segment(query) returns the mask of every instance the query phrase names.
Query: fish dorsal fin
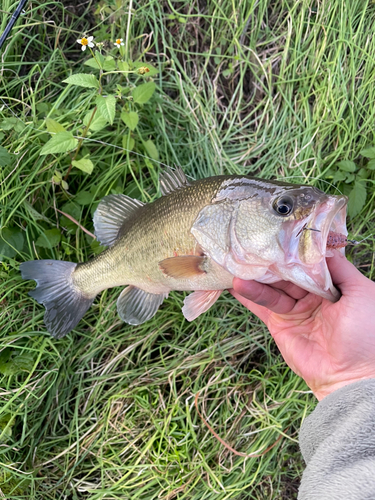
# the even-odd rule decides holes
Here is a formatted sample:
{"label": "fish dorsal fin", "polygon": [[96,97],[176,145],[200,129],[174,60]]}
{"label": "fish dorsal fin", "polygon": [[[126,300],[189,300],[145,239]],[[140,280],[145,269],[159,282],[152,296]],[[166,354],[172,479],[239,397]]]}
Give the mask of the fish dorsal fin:
{"label": "fish dorsal fin", "polygon": [[99,204],[94,214],[93,221],[96,236],[101,245],[110,246],[114,243],[118,236],[119,231],[126,219],[145,204],[138,200],[134,199],[122,194],[118,194],[116,195],[109,195],[103,198]]}
{"label": "fish dorsal fin", "polygon": [[158,264],[160,268],[164,274],[170,277],[178,279],[184,279],[191,278],[197,275],[205,274],[204,265],[206,261],[206,257],[191,255],[185,256],[178,256],[165,259]]}
{"label": "fish dorsal fin", "polygon": [[200,315],[208,310],[216,301],[219,297],[223,290],[210,290],[206,291],[202,291],[196,291],[187,296],[184,300],[184,305],[182,309],[184,316],[188,321],[192,321]]}
{"label": "fish dorsal fin", "polygon": [[160,181],[160,188],[162,195],[166,195],[176,190],[186,187],[190,185],[181,167],[177,165],[175,170],[169,167],[165,167],[161,173],[159,181]]}
{"label": "fish dorsal fin", "polygon": [[140,325],[153,317],[162,303],[164,299],[168,297],[168,293],[155,294],[146,292],[134,286],[129,286],[123,290],[117,301],[117,308],[120,318],[125,322],[132,325]]}

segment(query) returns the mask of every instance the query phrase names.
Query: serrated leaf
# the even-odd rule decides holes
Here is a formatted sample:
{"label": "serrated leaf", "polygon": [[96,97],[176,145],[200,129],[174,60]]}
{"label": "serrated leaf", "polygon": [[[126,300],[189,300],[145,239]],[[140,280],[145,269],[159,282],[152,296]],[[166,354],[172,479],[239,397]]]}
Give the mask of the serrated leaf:
{"label": "serrated leaf", "polygon": [[115,97],[113,95],[109,95],[106,97],[99,95],[96,99],[96,103],[98,112],[112,125],[114,120],[115,115],[116,101]]}
{"label": "serrated leaf", "polygon": [[357,168],[355,163],[353,161],[347,160],[343,160],[339,162],[338,163],[337,165],[339,166],[340,170],[347,172],[355,172],[356,168]]}
{"label": "serrated leaf", "polygon": [[369,171],[364,168],[361,168],[356,174],[356,178],[359,179],[367,179],[369,177],[370,173]]}
{"label": "serrated leaf", "polygon": [[79,160],[72,161],[72,165],[75,167],[88,174],[91,174],[93,170],[94,166],[91,160],[89,159],[83,158]]}
{"label": "serrated leaf", "polygon": [[366,188],[364,183],[360,181],[356,181],[353,188],[349,194],[348,211],[350,217],[355,217],[362,209],[365,204],[367,195]]}
{"label": "serrated leaf", "polygon": [[93,198],[92,194],[88,191],[81,191],[75,196],[75,200],[79,205],[83,206],[88,205],[92,202]]}
{"label": "serrated leaf", "polygon": [[86,61],[85,62],[84,64],[91,67],[95,69],[103,69],[104,61],[104,57],[99,51],[95,51],[95,58],[91,58]]}
{"label": "serrated leaf", "polygon": [[17,254],[17,251],[21,251],[23,247],[24,241],[24,234],[20,230],[13,228],[4,228],[1,233],[0,242],[0,255],[5,257],[12,258]]}
{"label": "serrated leaf", "polygon": [[335,173],[333,179],[333,183],[336,183],[345,179],[346,178],[346,174],[343,172],[339,170],[336,172]]}
{"label": "serrated leaf", "polygon": [[11,163],[12,159],[11,155],[9,153],[5,147],[0,146],[0,167],[4,167]]}
{"label": "serrated leaf", "polygon": [[122,144],[124,149],[131,151],[133,150],[135,143],[135,141],[133,137],[128,137],[126,134],[122,139]]}
{"label": "serrated leaf", "polygon": [[157,85],[153,82],[148,82],[138,86],[132,91],[133,101],[136,103],[140,104],[144,104],[148,102],[152,96],[155,91]]}
{"label": "serrated leaf", "polygon": [[155,145],[152,140],[149,140],[144,142],[144,146],[148,155],[154,160],[158,160],[159,158],[159,154],[157,149]]}
{"label": "serrated leaf", "polygon": [[52,228],[54,229],[47,230],[39,236],[36,242],[35,241],[36,246],[37,246],[50,249],[55,247],[59,244],[61,239],[61,235],[60,231],[56,228]]}
{"label": "serrated leaf", "polygon": [[348,173],[346,176],[345,184],[346,183],[348,184],[353,182],[355,178],[355,174],[351,173]]}
{"label": "serrated leaf", "polygon": [[11,118],[5,118],[0,124],[0,128],[3,130],[12,130],[16,125],[18,120],[16,119],[18,118],[9,117]]}
{"label": "serrated leaf", "polygon": [[363,156],[367,158],[374,159],[375,159],[375,147],[369,147],[364,149],[359,153]]}
{"label": "serrated leaf", "polygon": [[122,61],[118,61],[118,69],[121,71],[128,72],[130,71],[130,67],[128,63],[129,62]]}
{"label": "serrated leaf", "polygon": [[77,147],[78,141],[73,136],[70,132],[65,131],[63,132],[59,132],[52,136],[50,140],[44,145],[40,153],[40,155],[52,154],[57,153],[64,153],[72,150]]}
{"label": "serrated leaf", "polygon": [[122,112],[121,114],[121,118],[125,124],[126,125],[130,128],[130,130],[134,131],[137,126],[139,121],[139,117],[137,112],[132,111],[130,112]]}
{"label": "serrated leaf", "polygon": [[62,82],[86,88],[94,88],[99,89],[99,82],[95,76],[90,74],[87,74],[79,73],[70,76]]}
{"label": "serrated leaf", "polygon": [[50,118],[47,118],[46,121],[46,125],[48,132],[53,133],[63,132],[67,130],[61,125],[61,124],[54,120]]}
{"label": "serrated leaf", "polygon": [[[94,116],[90,124],[89,129],[93,131],[99,131],[106,127],[107,123],[108,123],[106,119],[97,111]],[[92,114],[93,111],[88,112],[83,119],[83,123],[86,127],[90,121]]]}
{"label": "serrated leaf", "polygon": [[137,74],[138,74],[145,77],[150,77],[154,76],[160,72],[153,66],[149,63],[137,62],[134,63],[134,67],[137,71],[138,69]]}
{"label": "serrated leaf", "polygon": [[114,71],[116,68],[116,64],[114,58],[111,56],[106,56],[103,65],[103,69],[106,71]]}

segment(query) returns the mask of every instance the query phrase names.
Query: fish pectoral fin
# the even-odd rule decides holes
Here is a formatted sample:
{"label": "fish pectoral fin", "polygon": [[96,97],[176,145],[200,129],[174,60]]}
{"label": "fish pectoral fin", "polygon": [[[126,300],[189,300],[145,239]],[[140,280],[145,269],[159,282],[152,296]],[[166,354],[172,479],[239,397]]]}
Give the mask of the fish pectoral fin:
{"label": "fish pectoral fin", "polygon": [[122,194],[118,194],[116,195],[109,195],[103,198],[99,204],[94,214],[93,221],[96,236],[101,245],[110,246],[114,243],[118,236],[120,229],[125,221],[131,215],[145,204],[138,200],[134,199]]}
{"label": "fish pectoral fin", "polygon": [[208,257],[202,256],[188,255],[186,256],[178,256],[165,259],[163,261],[159,262],[159,266],[163,273],[168,276],[176,279],[191,278],[197,275],[205,274],[206,272],[204,268]]}
{"label": "fish pectoral fin", "polygon": [[133,286],[129,286],[123,290],[117,301],[117,310],[120,317],[126,323],[133,325],[139,325],[147,321],[153,317],[162,303],[164,299],[168,297],[168,293],[155,294],[143,291],[139,288]]}
{"label": "fish pectoral fin", "polygon": [[210,290],[206,291],[196,291],[189,295],[184,299],[184,305],[182,309],[183,315],[188,321],[192,321],[200,315],[205,312],[214,304],[221,294],[222,290]]}
{"label": "fish pectoral fin", "polygon": [[160,183],[160,188],[162,195],[166,195],[172,192],[190,185],[181,167],[177,166],[175,170],[167,166],[161,172],[159,181]]}

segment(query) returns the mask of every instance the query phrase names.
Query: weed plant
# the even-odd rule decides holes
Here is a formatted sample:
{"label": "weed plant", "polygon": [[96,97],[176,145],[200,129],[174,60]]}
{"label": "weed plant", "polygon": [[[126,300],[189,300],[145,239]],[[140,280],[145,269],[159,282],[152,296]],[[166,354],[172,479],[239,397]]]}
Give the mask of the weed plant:
{"label": "weed plant", "polygon": [[[0,496],[9,499],[166,499],[295,499],[303,464],[298,448],[298,429],[316,402],[304,382],[286,367],[265,327],[226,292],[211,310],[189,324],[181,314],[183,294],[174,292],[151,321],[136,327],[121,323],[116,313],[117,288],[103,292],[73,332],[58,342],[49,336],[43,324],[44,308],[27,296],[34,284],[22,281],[18,268],[21,262],[42,257],[83,262],[102,249],[93,238],[92,216],[102,196],[121,192],[148,203],[159,196],[158,174],[163,165],[181,165],[187,175],[196,178],[219,174],[247,174],[315,185],[329,193],[343,192],[350,196],[349,234],[355,239],[368,238],[347,255],[370,278],[374,276],[374,171],[375,75],[374,2],[361,0],[202,1],[106,0],[74,4],[37,0],[28,4],[2,49],[0,73],[0,255]],[[3,31],[15,4],[3,0],[1,26]],[[92,54],[76,42],[84,37],[94,36]]]}

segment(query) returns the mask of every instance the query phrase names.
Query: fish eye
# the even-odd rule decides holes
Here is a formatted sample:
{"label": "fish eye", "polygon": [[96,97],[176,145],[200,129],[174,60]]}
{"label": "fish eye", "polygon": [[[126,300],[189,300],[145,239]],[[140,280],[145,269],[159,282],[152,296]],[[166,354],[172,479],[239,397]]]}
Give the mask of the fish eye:
{"label": "fish eye", "polygon": [[275,200],[273,204],[273,208],[279,215],[286,216],[291,214],[293,210],[294,206],[294,204],[292,198],[288,196],[281,196],[281,197]]}

